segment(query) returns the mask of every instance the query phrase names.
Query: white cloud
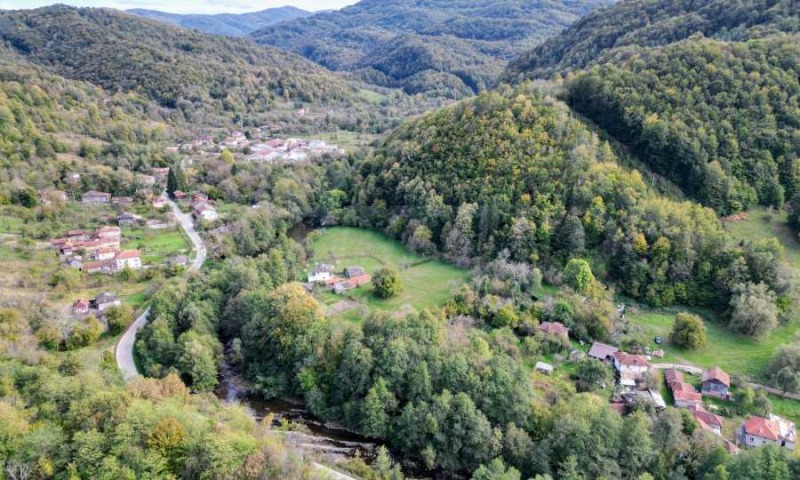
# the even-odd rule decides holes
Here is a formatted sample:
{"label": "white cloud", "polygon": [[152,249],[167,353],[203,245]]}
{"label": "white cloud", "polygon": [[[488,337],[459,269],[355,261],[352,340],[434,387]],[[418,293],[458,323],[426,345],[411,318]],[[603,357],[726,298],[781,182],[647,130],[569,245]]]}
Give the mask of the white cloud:
{"label": "white cloud", "polygon": [[290,5],[309,10],[337,9],[357,2],[357,0],[170,0],[166,1],[162,0],[0,0],[0,9],[12,9],[35,8],[60,3],[76,6],[89,7],[104,7],[120,9],[141,8],[154,9],[176,13],[241,13],[262,10],[268,8]]}

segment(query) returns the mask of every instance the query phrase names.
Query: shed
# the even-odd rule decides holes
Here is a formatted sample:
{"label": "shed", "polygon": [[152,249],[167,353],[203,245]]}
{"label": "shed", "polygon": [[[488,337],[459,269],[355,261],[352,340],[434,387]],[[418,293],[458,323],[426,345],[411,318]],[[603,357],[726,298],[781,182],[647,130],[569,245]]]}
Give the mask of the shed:
{"label": "shed", "polygon": [[537,371],[551,376],[554,371],[554,366],[550,364],[541,361],[536,363],[535,368],[536,372]]}

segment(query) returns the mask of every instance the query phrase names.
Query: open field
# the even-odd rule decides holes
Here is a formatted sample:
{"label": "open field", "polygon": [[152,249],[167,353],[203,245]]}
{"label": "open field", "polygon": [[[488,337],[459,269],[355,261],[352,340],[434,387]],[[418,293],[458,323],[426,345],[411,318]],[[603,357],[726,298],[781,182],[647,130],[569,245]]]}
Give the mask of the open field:
{"label": "open field", "polygon": [[[313,268],[314,263],[331,263],[339,272],[348,266],[361,266],[372,275],[385,265],[393,265],[400,269],[405,288],[402,294],[394,298],[384,300],[374,296],[371,284],[346,293],[346,297],[351,299],[367,308],[385,311],[397,311],[407,305],[417,310],[436,307],[443,304],[449,296],[452,288],[466,282],[469,276],[467,271],[437,260],[426,260],[410,252],[401,244],[379,233],[361,229],[341,227],[323,230],[321,236],[312,243],[315,255],[309,268]],[[332,305],[341,298],[327,291],[317,295],[321,302],[328,306]],[[358,321],[362,315],[358,308],[335,316],[348,321]]]}
{"label": "open field", "polygon": [[[763,371],[769,359],[776,348],[792,341],[800,328],[800,318],[795,319],[787,325],[781,326],[762,339],[758,340],[730,331],[724,321],[711,311],[693,311],[703,316],[708,332],[708,341],[706,347],[693,351],[676,348],[668,344],[662,346],[666,353],[664,362],[685,362],[701,367],[709,367],[717,364],[730,373],[746,375],[755,380],[763,380]],[[764,208],[756,208],[747,213],[747,219],[727,222],[726,227],[736,241],[754,241],[775,236],[785,248],[787,260],[796,268],[800,270],[800,245],[786,223],[786,212],[771,212]],[[675,314],[682,309],[651,310],[644,309],[638,313],[628,315],[631,324],[637,331],[636,335],[644,344],[654,346],[653,337],[660,336],[666,340],[669,336]]]}
{"label": "open field", "polygon": [[176,228],[167,230],[161,230],[123,229],[123,248],[134,248],[140,250],[143,256],[143,262],[146,264],[159,264],[164,263],[169,256],[181,253],[186,255],[190,250],[190,246],[180,230]]}
{"label": "open field", "polygon": [[796,321],[777,329],[764,339],[758,340],[733,332],[714,315],[706,311],[698,312],[704,319],[708,334],[708,340],[705,347],[697,350],[680,349],[669,344],[668,339],[677,309],[673,312],[665,311],[640,311],[639,313],[627,315],[635,335],[641,342],[654,348],[653,338],[660,335],[666,342],[662,347],[666,354],[662,362],[669,363],[686,363],[705,368],[717,365],[732,374],[746,375],[755,380],[763,380],[761,377],[769,359],[776,348],[791,341],[800,324]]}

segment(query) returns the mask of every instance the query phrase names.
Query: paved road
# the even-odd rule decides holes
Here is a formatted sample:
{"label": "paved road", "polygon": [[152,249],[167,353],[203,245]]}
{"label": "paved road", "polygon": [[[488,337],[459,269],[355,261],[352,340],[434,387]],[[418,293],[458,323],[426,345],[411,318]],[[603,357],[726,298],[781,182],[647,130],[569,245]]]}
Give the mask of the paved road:
{"label": "paved road", "polygon": [[[132,323],[122,336],[116,346],[115,353],[117,364],[126,382],[133,381],[139,374],[134,359],[133,352],[137,334],[146,324],[149,311],[149,307]],[[196,255],[188,271],[199,271],[207,257],[207,250],[200,237],[194,229],[194,224],[190,215],[184,214],[174,202],[168,201],[170,206],[177,221],[192,242]]]}

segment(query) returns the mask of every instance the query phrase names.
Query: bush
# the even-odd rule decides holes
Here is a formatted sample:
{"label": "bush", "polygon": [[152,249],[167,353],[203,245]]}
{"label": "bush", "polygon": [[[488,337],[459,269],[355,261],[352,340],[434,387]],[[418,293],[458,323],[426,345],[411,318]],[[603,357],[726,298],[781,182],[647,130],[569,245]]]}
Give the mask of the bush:
{"label": "bush", "polygon": [[670,341],[677,346],[684,348],[693,349],[701,348],[706,345],[707,337],[707,331],[702,319],[699,316],[684,312],[676,316],[670,336]]}
{"label": "bush", "polygon": [[401,276],[398,270],[392,266],[385,266],[373,277],[374,290],[377,297],[385,299],[394,297],[400,294],[404,289]]}

